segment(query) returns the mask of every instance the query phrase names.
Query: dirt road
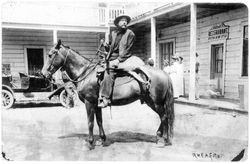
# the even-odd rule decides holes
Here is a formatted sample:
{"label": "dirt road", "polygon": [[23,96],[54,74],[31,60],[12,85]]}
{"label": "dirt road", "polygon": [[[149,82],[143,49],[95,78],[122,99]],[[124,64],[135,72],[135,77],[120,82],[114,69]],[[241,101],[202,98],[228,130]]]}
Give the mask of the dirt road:
{"label": "dirt road", "polygon": [[[208,110],[190,106],[175,104],[176,117],[175,126],[175,134],[172,146],[161,148],[157,147],[155,143],[155,134],[160,122],[158,115],[145,105],[136,102],[127,106],[117,107],[103,109],[104,128],[107,136],[107,147],[96,146],[94,150],[89,151],[85,140],[88,135],[86,113],[84,106],[80,102],[74,109],[66,109],[60,106],[54,106],[35,105],[35,107],[29,108],[25,105],[20,105],[13,109],[2,111],[2,151],[7,159],[16,161],[31,160],[39,161],[48,160],[56,161],[61,160],[79,160],[98,161],[102,160],[115,161],[164,161],[168,160],[175,161],[229,161],[235,157],[243,149],[247,149],[248,131],[248,116],[239,114]],[[98,127],[95,123],[94,133],[98,135]]]}

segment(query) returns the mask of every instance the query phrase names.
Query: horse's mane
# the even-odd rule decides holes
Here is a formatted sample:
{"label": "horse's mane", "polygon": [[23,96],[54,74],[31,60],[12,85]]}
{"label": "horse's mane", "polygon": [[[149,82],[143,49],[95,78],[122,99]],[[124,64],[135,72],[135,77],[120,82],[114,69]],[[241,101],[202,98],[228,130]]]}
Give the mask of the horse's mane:
{"label": "horse's mane", "polygon": [[70,49],[76,53],[81,56],[80,52],[71,48],[69,47],[71,46],[65,45],[62,44],[62,46],[64,46],[66,48]]}
{"label": "horse's mane", "polygon": [[62,46],[64,46],[64,47],[69,49],[76,53],[80,56],[92,63],[92,60],[80,54],[80,52],[71,48],[69,47],[71,46],[64,45],[62,43]]}

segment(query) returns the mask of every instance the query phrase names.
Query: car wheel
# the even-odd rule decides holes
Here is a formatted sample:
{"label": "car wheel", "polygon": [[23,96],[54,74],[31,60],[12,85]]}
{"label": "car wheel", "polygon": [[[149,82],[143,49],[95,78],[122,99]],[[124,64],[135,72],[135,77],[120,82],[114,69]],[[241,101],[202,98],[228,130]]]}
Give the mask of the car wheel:
{"label": "car wheel", "polygon": [[14,103],[14,98],[11,92],[7,90],[3,89],[2,92],[2,106],[4,109],[8,109],[11,108]]}
{"label": "car wheel", "polygon": [[73,104],[70,105],[69,103],[68,96],[65,90],[63,90],[60,94],[59,98],[60,102],[64,107],[69,108],[75,107],[74,106],[74,105],[77,99],[78,95],[76,91],[74,89],[74,94],[72,95],[73,99]]}

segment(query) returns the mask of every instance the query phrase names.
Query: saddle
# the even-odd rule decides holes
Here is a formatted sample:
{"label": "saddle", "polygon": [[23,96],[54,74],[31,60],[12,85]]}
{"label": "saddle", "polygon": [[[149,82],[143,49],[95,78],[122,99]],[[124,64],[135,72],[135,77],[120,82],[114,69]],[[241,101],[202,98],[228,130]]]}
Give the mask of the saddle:
{"label": "saddle", "polygon": [[[114,87],[126,84],[132,81],[132,80],[136,80],[139,84],[143,93],[147,93],[150,87],[151,83],[150,77],[148,72],[147,71],[147,70],[142,67],[139,67],[135,68],[109,68],[116,72],[116,77],[114,85]],[[100,82],[101,81],[102,81],[106,69],[104,68],[106,67],[99,66],[97,69],[97,76]]]}

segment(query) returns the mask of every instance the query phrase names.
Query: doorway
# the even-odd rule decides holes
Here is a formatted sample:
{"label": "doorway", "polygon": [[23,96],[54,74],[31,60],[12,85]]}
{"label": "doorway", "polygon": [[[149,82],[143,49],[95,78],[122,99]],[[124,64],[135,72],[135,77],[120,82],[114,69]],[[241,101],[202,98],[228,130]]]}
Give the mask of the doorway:
{"label": "doorway", "polygon": [[27,67],[26,65],[28,75],[35,75],[42,70],[42,69],[44,62],[44,48],[26,48],[26,53],[27,61],[26,59]]}
{"label": "doorway", "polygon": [[216,92],[220,92],[222,96],[224,90],[224,86],[223,71],[224,68],[223,67],[224,48],[224,44],[213,44],[215,45],[211,45],[211,61],[210,74],[210,78],[212,82],[214,88]]}

